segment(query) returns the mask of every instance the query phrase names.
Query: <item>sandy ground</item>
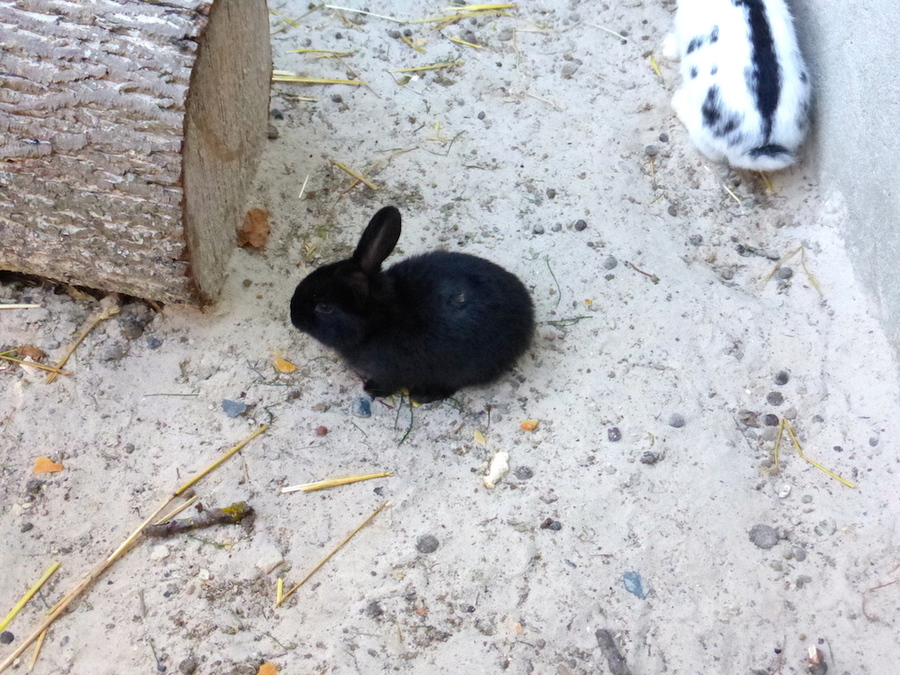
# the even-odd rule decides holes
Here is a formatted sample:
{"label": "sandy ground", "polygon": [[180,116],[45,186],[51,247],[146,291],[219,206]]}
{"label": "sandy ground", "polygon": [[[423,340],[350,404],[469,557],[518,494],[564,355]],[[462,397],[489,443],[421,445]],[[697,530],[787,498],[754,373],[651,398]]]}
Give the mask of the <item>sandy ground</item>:
{"label": "sandy ground", "polygon": [[[809,646],[819,647],[833,674],[896,674],[900,586],[897,484],[897,369],[873,308],[855,280],[836,228],[843,216],[840,200],[820,192],[808,165],[774,176],[769,190],[758,176],[712,167],[691,146],[668,106],[677,68],[660,60],[664,80],[650,66],[672,17],[662,3],[538,3],[504,17],[468,19],[437,34],[430,24],[409,26],[421,54],[390,33],[406,28],[384,20],[316,10],[291,27],[272,16],[277,67],[316,77],[364,79],[369,87],[275,86],[271,106],[281,111],[248,205],[270,211],[273,233],[265,250],[238,249],[220,303],[207,311],[167,306],[160,315],[138,302],[92,332],[69,364],[72,375],[46,386],[41,376],[11,365],[0,373],[1,606],[9,607],[54,560],[63,565],[43,591],[9,627],[15,642],[0,649],[6,656],[54,602],[110,551],[179,484],[263,423],[270,429],[196,488],[207,508],[246,499],[257,513],[250,526],[223,526],[138,545],[51,629],[35,673],[253,673],[266,660],[288,673],[608,673],[595,631],[611,630],[633,675],[806,673]],[[367,419],[352,414],[362,386],[335,356],[289,326],[287,302],[305,272],[350,252],[372,212],[388,202],[400,206],[405,218],[399,256],[443,247],[489,257],[522,277],[533,293],[540,324],[533,348],[512,374],[490,387],[462,391],[456,401],[410,409],[375,402]],[[40,302],[42,309],[0,312],[3,345],[35,345],[57,359],[99,302],[9,280],[0,289],[0,300]],[[777,432],[765,415],[789,418],[808,456],[856,485],[848,488],[783,446],[780,472],[766,471]],[[277,577],[292,586],[386,499],[391,505],[277,610],[272,607]],[[280,494],[280,488],[329,476],[389,470],[394,477],[313,494]],[[509,452],[511,470],[492,491],[481,484],[489,459],[497,451]],[[371,10],[408,19],[435,15],[441,8],[386,1]],[[786,263],[794,276],[767,280],[778,259],[801,246],[821,295],[796,256]],[[407,77],[386,70],[459,60],[463,65]],[[64,463],[63,472],[33,477],[33,461],[42,454]],[[366,173],[379,189],[357,186],[332,160]],[[291,52],[300,47],[353,52],[341,61]],[[276,348],[299,369],[287,375],[272,367]],[[246,403],[248,411],[232,419],[222,409],[223,398]],[[304,2],[273,5],[292,19],[308,12]],[[478,43],[482,50],[451,43],[450,35]],[[525,419],[540,420],[534,432],[519,429]]]}

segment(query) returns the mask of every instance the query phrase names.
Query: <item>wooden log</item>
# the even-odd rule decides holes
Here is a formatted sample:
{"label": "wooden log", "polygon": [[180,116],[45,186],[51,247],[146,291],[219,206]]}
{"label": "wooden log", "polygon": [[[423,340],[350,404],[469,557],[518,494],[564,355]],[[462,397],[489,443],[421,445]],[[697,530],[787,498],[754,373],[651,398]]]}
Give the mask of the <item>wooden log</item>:
{"label": "wooden log", "polygon": [[198,303],[213,300],[221,287],[243,213],[245,191],[252,180],[266,133],[272,62],[266,0],[18,0],[0,2],[0,268],[155,300]]}

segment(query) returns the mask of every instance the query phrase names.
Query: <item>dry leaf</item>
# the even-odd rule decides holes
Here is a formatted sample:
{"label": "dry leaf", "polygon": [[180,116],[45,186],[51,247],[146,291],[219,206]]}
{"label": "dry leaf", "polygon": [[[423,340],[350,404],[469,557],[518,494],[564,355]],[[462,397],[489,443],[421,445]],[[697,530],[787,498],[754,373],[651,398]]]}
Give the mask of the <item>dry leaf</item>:
{"label": "dry leaf", "polygon": [[58,472],[63,470],[63,465],[55,462],[45,457],[40,457],[36,459],[33,472],[36,475],[47,473]]}
{"label": "dry leaf", "polygon": [[520,423],[520,429],[524,431],[534,431],[537,427],[540,421],[536,420],[526,420]]}
{"label": "dry leaf", "polygon": [[486,445],[486,439],[484,435],[481,431],[476,429],[474,433],[474,438],[475,442],[481,445]]}
{"label": "dry leaf", "polygon": [[45,352],[38,348],[33,346],[23,346],[17,348],[18,356],[23,359],[30,357],[36,362],[40,362],[47,356]]}
{"label": "dry leaf", "polygon": [[274,365],[277,370],[283,373],[291,373],[297,370],[296,366],[282,357],[280,352],[276,350],[274,357]]}
{"label": "dry leaf", "polygon": [[240,247],[245,247],[262,248],[266,246],[270,234],[269,215],[268,211],[263,209],[251,209],[247,213],[242,227],[238,234],[238,239]]}
{"label": "dry leaf", "polygon": [[277,675],[278,669],[276,665],[270,662],[266,662],[260,666],[259,670],[257,675]]}

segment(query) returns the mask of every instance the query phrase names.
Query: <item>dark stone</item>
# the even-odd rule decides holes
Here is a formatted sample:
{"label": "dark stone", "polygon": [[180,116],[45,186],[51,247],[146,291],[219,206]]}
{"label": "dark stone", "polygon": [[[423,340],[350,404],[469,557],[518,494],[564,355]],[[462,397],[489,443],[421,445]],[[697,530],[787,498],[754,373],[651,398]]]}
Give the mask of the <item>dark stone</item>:
{"label": "dark stone", "polygon": [[775,383],[780,386],[785,385],[789,380],[789,374],[785,371],[779,371],[775,376]]}
{"label": "dark stone", "polygon": [[586,221],[582,219],[578,219],[574,224],[574,227],[576,231],[582,231],[586,229],[587,225]]}
{"label": "dark stone", "polygon": [[769,404],[775,406],[780,406],[784,401],[784,396],[779,392],[774,392],[774,391],[767,394],[766,399]]}
{"label": "dark stone", "polygon": [[416,548],[420,553],[427,554],[432,553],[438,549],[439,545],[438,539],[432,535],[425,535],[418,538],[416,544]]}
{"label": "dark stone", "polygon": [[614,442],[620,441],[622,436],[619,427],[610,427],[607,432],[609,441]]}
{"label": "dark stone", "polygon": [[523,480],[527,480],[532,478],[534,474],[532,469],[526,466],[519,466],[514,470],[514,474],[518,479]]}

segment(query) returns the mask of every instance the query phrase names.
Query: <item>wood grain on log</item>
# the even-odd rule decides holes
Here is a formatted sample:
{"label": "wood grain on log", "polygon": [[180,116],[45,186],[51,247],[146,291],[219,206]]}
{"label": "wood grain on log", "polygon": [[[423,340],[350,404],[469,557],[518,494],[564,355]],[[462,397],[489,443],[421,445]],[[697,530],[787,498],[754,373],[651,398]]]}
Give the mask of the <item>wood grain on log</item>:
{"label": "wood grain on log", "polygon": [[265,0],[168,0],[159,3],[146,0],[17,0],[0,2],[0,269],[25,272],[87,286],[165,301],[204,301],[213,298],[221,286],[243,208],[244,191],[252,179],[266,131],[271,61]]}

